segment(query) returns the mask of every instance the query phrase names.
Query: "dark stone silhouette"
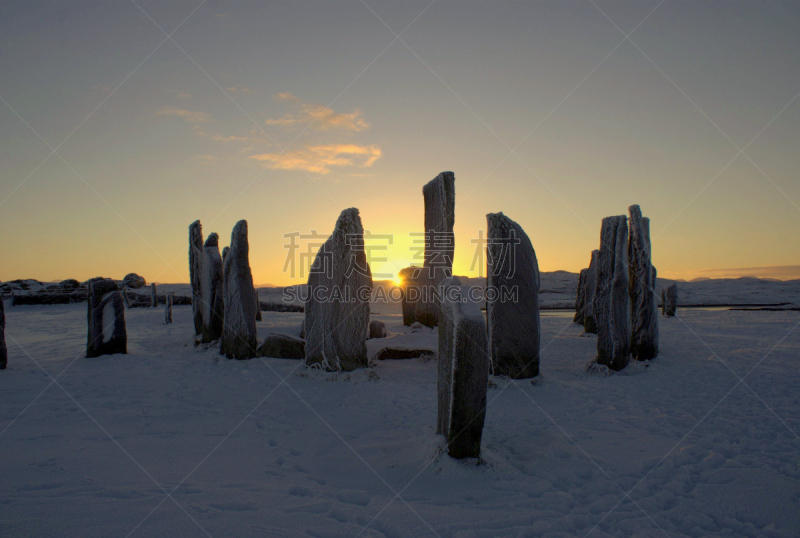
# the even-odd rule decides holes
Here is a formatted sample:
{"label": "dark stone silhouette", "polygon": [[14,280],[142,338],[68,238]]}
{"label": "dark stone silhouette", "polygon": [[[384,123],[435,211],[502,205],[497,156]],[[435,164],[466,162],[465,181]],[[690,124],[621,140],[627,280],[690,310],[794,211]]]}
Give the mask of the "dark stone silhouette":
{"label": "dark stone silhouette", "polygon": [[7,346],[5,340],[5,319],[4,306],[3,302],[2,295],[0,295],[0,369],[5,369],[7,366]]}
{"label": "dark stone silhouette", "polygon": [[597,326],[594,307],[597,283],[597,267],[599,256],[599,250],[594,250],[591,254],[590,264],[587,270],[584,291],[585,298],[584,303],[584,319],[583,324],[585,333],[597,333]]}
{"label": "dark stone silhouette", "polygon": [[438,289],[440,283],[451,276],[454,250],[454,237],[453,233],[455,202],[454,172],[442,172],[423,187],[424,205],[425,246],[424,269],[417,281],[420,285],[426,287],[416,304],[415,313],[416,321],[430,327],[437,326],[439,308],[438,301],[432,290]]}
{"label": "dark stone silhouette", "polygon": [[223,263],[219,252],[218,237],[217,233],[211,233],[206,240],[203,249],[202,273],[201,278],[201,305],[202,321],[201,342],[208,343],[221,338],[224,324],[223,275]]}
{"label": "dark stone silhouette", "polygon": [[651,246],[649,234],[649,219],[642,216],[639,205],[631,205],[629,209],[630,218],[628,251],[629,267],[629,289],[631,304],[632,335],[631,340],[631,354],[635,360],[649,360],[655,358],[658,354],[658,319],[655,286],[656,271],[651,262]]}
{"label": "dark stone silhouette", "polygon": [[224,324],[221,338],[220,353],[234,359],[249,359],[255,357],[257,350],[257,332],[255,322],[255,292],[249,262],[248,227],[246,220],[241,220],[234,227],[232,232],[229,251],[224,264]]}
{"label": "dark stone silhouette", "polygon": [[172,313],[173,299],[173,294],[168,294],[165,298],[165,323],[170,325],[173,321]]}
{"label": "dark stone silhouette", "polygon": [[490,359],[494,374],[519,379],[535,377],[539,372],[540,322],[538,297],[540,284],[538,264],[534,249],[524,230],[515,222],[501,213],[489,213],[487,217],[487,288],[497,290],[497,295],[487,295],[486,305]]}
{"label": "dark stone silhouette", "polygon": [[193,324],[194,322],[195,335],[201,335],[203,327],[202,308],[202,289],[201,287],[202,275],[203,243],[202,226],[198,219],[189,226],[189,259],[190,279],[192,290]]}
{"label": "dark stone silhouette", "polygon": [[88,331],[86,357],[97,357],[103,355],[127,352],[127,340],[123,301],[117,283],[112,279],[96,278],[88,281]]}
{"label": "dark stone silhouette", "polygon": [[372,320],[369,324],[369,339],[382,338],[386,338],[387,334],[387,330],[384,322],[377,320]]}
{"label": "dark stone silhouette", "polygon": [[597,347],[597,362],[614,370],[620,370],[626,366],[630,357],[631,331],[628,256],[628,235],[627,218],[623,216],[605,217],[602,222],[601,239],[597,270],[597,285],[594,306],[598,330]]}
{"label": "dark stone silhouette", "polygon": [[662,310],[665,315],[669,317],[672,317],[676,315],[678,294],[677,293],[677,283],[672,282],[665,288],[662,294],[663,306]]}
{"label": "dark stone silhouette", "polygon": [[423,268],[411,266],[404,268],[399,271],[399,276],[401,280],[401,288],[403,292],[401,302],[403,317],[403,325],[409,326],[416,321],[415,312],[416,303],[418,298],[419,290],[417,280]]}
{"label": "dark stone silhouette", "polygon": [[135,273],[130,273],[124,276],[121,286],[133,289],[138,289],[143,287],[147,284],[144,278]]}
{"label": "dark stone silhouette", "polygon": [[451,292],[456,291],[459,286],[458,278],[450,278],[442,283],[443,296],[439,329],[438,376],[437,382],[438,404],[437,433],[445,435],[449,454],[453,458],[479,457],[481,440],[485,416],[489,369],[489,359],[484,316],[475,302],[460,302],[459,297],[451,298]]}
{"label": "dark stone silhouette", "polygon": [[275,358],[296,359],[303,359],[305,356],[305,340],[287,334],[277,333],[272,333],[267,336],[261,345],[258,350],[258,356]]}

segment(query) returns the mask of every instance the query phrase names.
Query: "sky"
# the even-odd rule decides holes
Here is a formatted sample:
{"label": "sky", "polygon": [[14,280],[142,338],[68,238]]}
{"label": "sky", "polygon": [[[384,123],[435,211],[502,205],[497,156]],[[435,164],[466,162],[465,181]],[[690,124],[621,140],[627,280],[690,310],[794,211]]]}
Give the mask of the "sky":
{"label": "sky", "polygon": [[0,224],[4,242],[0,279],[33,278],[45,281],[138,273],[151,282],[188,282],[188,225],[199,218],[205,235],[217,231],[224,246],[236,221],[248,220],[252,272],[256,285],[300,284],[316,247],[331,233],[341,210],[357,207],[370,238],[373,274],[390,278],[404,266],[422,263],[416,241],[423,230],[422,186],[443,170],[456,173],[455,274],[476,276],[486,273],[480,247],[488,213],[501,211],[524,227],[535,249],[541,271],[580,271],[598,246],[601,220],[638,203],[650,219],[653,262],[662,278],[735,277],[800,278],[800,2],[559,1],[537,2],[374,1],[308,2],[142,1],[109,2],[8,2],[0,4]]}

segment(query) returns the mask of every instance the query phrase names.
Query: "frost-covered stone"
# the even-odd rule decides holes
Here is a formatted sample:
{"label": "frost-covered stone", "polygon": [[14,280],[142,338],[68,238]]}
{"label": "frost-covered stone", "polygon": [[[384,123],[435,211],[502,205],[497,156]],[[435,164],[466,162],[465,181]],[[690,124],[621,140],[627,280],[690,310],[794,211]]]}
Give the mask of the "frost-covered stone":
{"label": "frost-covered stone", "polygon": [[124,276],[122,283],[122,286],[132,289],[138,289],[143,287],[147,284],[144,278],[135,273],[130,273]]}
{"label": "frost-covered stone", "polygon": [[489,369],[489,359],[484,316],[476,302],[461,302],[464,292],[457,278],[449,278],[442,283],[443,297],[440,310],[437,389],[438,401],[437,433],[444,435],[447,440],[448,454],[453,458],[479,457],[482,432],[485,416]]}
{"label": "frost-covered stone", "polygon": [[663,311],[664,315],[671,317],[676,315],[678,294],[677,293],[677,283],[673,282],[666,287],[662,293],[663,307]]}
{"label": "frost-covered stone", "polygon": [[629,209],[629,242],[628,247],[629,257],[629,285],[631,305],[632,334],[631,341],[631,356],[637,360],[647,360],[655,358],[658,354],[658,321],[657,304],[655,288],[655,270],[652,265],[651,258],[651,246],[649,230],[649,219],[642,216],[639,205],[631,205]]}
{"label": "frost-covered stone", "polygon": [[628,256],[628,235],[627,218],[623,216],[605,217],[602,222],[601,237],[597,268],[597,283],[594,307],[598,331],[597,346],[597,362],[615,370],[620,370],[626,366],[630,355],[631,333]]}
{"label": "frost-covered stone", "polygon": [[584,321],[583,319],[584,332],[597,334],[597,326],[594,307],[597,283],[597,268],[599,256],[599,250],[594,250],[591,254],[590,264],[587,270],[584,288]]}
{"label": "frost-covered stone", "polygon": [[258,350],[258,356],[274,358],[297,359],[303,359],[305,356],[305,340],[287,334],[277,333],[272,333],[267,336],[261,345]]}
{"label": "frost-covered stone", "polygon": [[127,340],[123,302],[118,285],[113,279],[96,278],[88,281],[88,331],[86,357],[95,357],[107,354],[127,353]]}
{"label": "frost-covered stone", "polygon": [[218,245],[219,241],[217,233],[211,233],[206,240],[203,249],[201,284],[202,327],[201,334],[201,341],[206,344],[221,338],[224,324],[223,277],[223,264]]}
{"label": "frost-covered stone", "polygon": [[222,256],[223,265],[229,251],[230,251],[230,247],[228,246],[227,246],[222,249],[221,257]]}
{"label": "frost-covered stone", "polygon": [[256,290],[255,295],[255,309],[256,321],[262,321],[261,306],[261,305],[258,292]]}
{"label": "frost-covered stone", "polygon": [[0,295],[0,369],[5,369],[7,366],[7,346],[5,340],[5,319],[4,306],[3,302],[2,295]]}
{"label": "frost-covered stone", "polygon": [[583,325],[585,320],[585,302],[586,298],[585,291],[585,286],[587,269],[582,269],[579,274],[578,284],[576,293],[575,308],[575,313],[573,318],[573,322],[578,324]]}
{"label": "frost-covered stone", "polygon": [[436,326],[438,318],[438,300],[431,291],[437,289],[443,280],[451,276],[454,250],[454,237],[453,233],[455,202],[454,172],[442,172],[423,187],[424,205],[425,254],[423,265],[425,269],[418,280],[421,286],[426,287],[416,305],[416,320],[430,327]]}
{"label": "frost-covered stone", "polygon": [[158,306],[158,302],[157,287],[155,283],[151,283],[151,307],[156,307]]}
{"label": "frost-covered stone", "polygon": [[415,312],[415,308],[418,297],[419,289],[417,281],[419,275],[422,270],[420,267],[410,266],[400,270],[398,275],[401,280],[401,288],[403,292],[401,300],[403,319],[403,324],[408,327],[416,321]]}
{"label": "frost-covered stone", "polygon": [[203,326],[202,309],[202,289],[201,285],[202,277],[203,239],[201,222],[198,220],[189,225],[189,259],[190,281],[192,289],[192,301],[193,319],[195,335],[201,335]]}
{"label": "frost-covered stone", "polygon": [[224,283],[223,287],[224,303],[224,324],[221,338],[220,353],[234,359],[248,359],[256,356],[257,346],[257,332],[255,322],[255,293],[249,261],[248,228],[246,220],[241,220],[233,228],[230,244],[230,250],[224,264]]}
{"label": "frost-covered stone", "polygon": [[[536,377],[539,372],[540,320],[538,299],[540,284],[538,264],[534,249],[527,235],[519,225],[502,213],[489,213],[487,217],[487,291],[486,312],[490,358],[493,373],[517,379]],[[489,293],[492,289],[497,293]]]}
{"label": "frost-covered stone", "polygon": [[383,321],[377,320],[372,320],[369,324],[369,339],[386,338],[387,334],[387,330],[385,325]]}
{"label": "frost-covered stone", "polygon": [[341,212],[331,236],[319,250],[310,271],[308,281],[308,291],[305,307],[306,361],[307,365],[318,365],[330,371],[351,370],[368,366],[366,342],[370,313],[369,297],[372,287],[372,278],[364,249],[363,229],[358,209],[350,208]]}
{"label": "frost-covered stone", "polygon": [[173,294],[168,294],[165,298],[165,323],[170,325],[173,321],[172,313],[173,299]]}

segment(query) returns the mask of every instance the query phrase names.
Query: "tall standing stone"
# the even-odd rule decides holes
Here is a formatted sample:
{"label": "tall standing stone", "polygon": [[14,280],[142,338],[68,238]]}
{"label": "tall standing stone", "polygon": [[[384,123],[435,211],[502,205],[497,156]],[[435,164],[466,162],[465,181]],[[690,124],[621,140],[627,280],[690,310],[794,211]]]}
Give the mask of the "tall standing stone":
{"label": "tall standing stone", "polygon": [[517,223],[501,213],[489,213],[487,217],[487,290],[486,311],[490,357],[493,373],[517,379],[536,377],[539,372],[540,318],[538,298],[540,283],[538,264],[534,249],[526,233]]}
{"label": "tall standing stone", "polygon": [[0,369],[5,369],[7,365],[7,348],[5,340],[5,319],[4,306],[3,301],[2,294],[0,294]]}
{"label": "tall standing stone", "polygon": [[479,457],[481,440],[485,416],[489,368],[489,360],[485,319],[477,303],[460,301],[466,291],[460,287],[458,278],[449,278],[442,283],[441,316],[439,322],[438,374],[437,385],[438,400],[437,433],[444,435],[447,440],[448,454],[453,458]]}
{"label": "tall standing stone", "polygon": [[97,278],[88,281],[88,331],[86,357],[97,357],[106,354],[127,353],[127,340],[123,301],[117,283],[110,279]]}
{"label": "tall standing stone", "polygon": [[585,320],[585,302],[586,298],[585,291],[585,286],[587,269],[582,269],[579,274],[575,304],[575,313],[573,318],[573,322],[578,324],[583,325]]}
{"label": "tall standing stone", "polygon": [[156,283],[154,282],[152,283],[151,284],[151,307],[155,308],[156,307],[158,306],[158,299]]}
{"label": "tall standing stone", "polygon": [[203,242],[202,227],[198,219],[189,226],[189,259],[190,279],[192,290],[192,300],[193,320],[195,331],[195,335],[201,335],[203,326],[202,311],[202,289],[201,287],[202,275]]}
{"label": "tall standing stone", "polygon": [[165,323],[170,325],[173,321],[172,313],[173,299],[173,295],[168,293],[165,297]]}
{"label": "tall standing stone", "polygon": [[597,362],[614,370],[620,370],[626,366],[630,357],[631,331],[628,256],[628,235],[627,218],[623,216],[605,217],[602,222],[601,238],[597,272],[597,286],[594,306],[598,329],[597,350]]}
{"label": "tall standing stone", "polygon": [[594,306],[597,284],[597,268],[599,256],[599,250],[594,250],[591,254],[590,264],[587,270],[584,291],[585,298],[584,303],[584,318],[583,323],[585,332],[597,334],[597,325]]}
{"label": "tall standing stone", "polygon": [[455,204],[454,172],[442,172],[423,187],[424,205],[425,244],[424,269],[419,279],[423,294],[416,305],[416,320],[425,325],[432,327],[437,324],[439,307],[438,300],[434,292],[442,281],[452,275],[452,269],[454,250],[454,237],[453,232]]}
{"label": "tall standing stone", "polygon": [[666,316],[671,317],[675,316],[677,307],[677,300],[678,296],[677,291],[677,283],[673,282],[666,287],[662,293],[663,307],[662,311]]}
{"label": "tall standing stone", "polygon": [[401,280],[401,284],[402,296],[401,301],[403,320],[404,326],[409,326],[416,321],[415,312],[415,308],[419,293],[418,278],[423,268],[411,266],[400,270],[398,275]]}
{"label": "tall standing stone", "polygon": [[630,206],[628,255],[629,261],[629,288],[631,304],[632,335],[631,344],[631,354],[635,360],[647,360],[655,358],[658,354],[658,321],[657,304],[655,288],[655,272],[651,260],[651,246],[649,230],[649,219],[642,216],[639,205]]}
{"label": "tall standing stone", "polygon": [[222,258],[223,264],[230,250],[230,248],[231,247],[227,246],[222,249]]}
{"label": "tall standing stone", "polygon": [[349,207],[340,214],[332,235],[321,247],[309,272],[307,297],[305,305],[306,364],[322,366],[330,371],[347,371],[368,366],[366,342],[370,315],[369,295],[372,288],[372,278],[364,248],[363,229],[358,209]]}
{"label": "tall standing stone", "polygon": [[208,343],[219,339],[222,335],[224,320],[223,281],[223,264],[218,245],[218,237],[217,233],[211,233],[206,240],[203,249],[201,284],[202,325],[201,338],[202,343]]}
{"label": "tall standing stone", "polygon": [[255,293],[249,261],[248,228],[246,220],[241,220],[233,228],[230,244],[230,250],[225,260],[223,273],[224,277],[224,324],[221,339],[220,353],[234,359],[248,359],[257,355],[257,331],[255,323]]}

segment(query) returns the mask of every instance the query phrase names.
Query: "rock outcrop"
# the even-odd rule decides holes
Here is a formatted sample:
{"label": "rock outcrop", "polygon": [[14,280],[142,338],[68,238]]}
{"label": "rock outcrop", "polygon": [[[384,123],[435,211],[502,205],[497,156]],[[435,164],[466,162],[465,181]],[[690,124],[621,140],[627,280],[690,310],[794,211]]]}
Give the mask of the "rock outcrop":
{"label": "rock outcrop", "polygon": [[486,305],[490,359],[493,373],[516,379],[536,377],[539,373],[540,319],[538,298],[540,285],[538,264],[534,249],[527,235],[519,225],[502,213],[489,213],[487,217],[487,298]]}
{"label": "rock outcrop", "polygon": [[460,284],[457,278],[449,278],[442,283],[443,297],[441,305],[439,325],[438,374],[437,384],[438,404],[437,433],[446,436],[448,454],[454,458],[479,457],[482,433],[485,416],[489,369],[489,359],[484,316],[475,302],[461,302],[459,298],[450,296]]}
{"label": "rock outcrop", "polygon": [[138,289],[143,287],[147,284],[144,278],[135,273],[130,273],[124,276],[122,283],[122,286],[132,289]]}
{"label": "rock outcrop", "polygon": [[223,287],[224,321],[221,338],[220,353],[234,359],[250,359],[257,355],[257,331],[255,323],[255,293],[249,261],[248,226],[246,220],[240,220],[233,228],[230,244],[230,250],[224,262],[224,283]]}
{"label": "rock outcrop", "polygon": [[366,342],[370,313],[369,297],[372,287],[372,278],[363,244],[363,228],[357,208],[342,210],[331,237],[320,248],[310,271],[308,281],[308,292],[305,306],[306,364],[313,366],[319,366],[331,371],[347,371],[368,366]]}
{"label": "rock outcrop", "polygon": [[658,354],[658,318],[655,285],[656,272],[651,261],[651,247],[649,229],[649,219],[642,216],[639,205],[631,205],[629,209],[629,241],[628,245],[629,273],[629,288],[631,304],[631,319],[632,323],[631,352],[632,357],[637,360],[649,360],[655,358]]}
{"label": "rock outcrop", "polygon": [[88,281],[88,331],[86,357],[96,357],[108,354],[127,353],[127,339],[123,303],[118,284],[112,279],[96,278]]}
{"label": "rock outcrop", "polygon": [[620,370],[626,366],[630,355],[631,333],[628,256],[628,235],[627,218],[623,216],[605,217],[602,222],[601,239],[597,270],[597,285],[594,306],[598,330],[597,347],[597,362],[614,370]]}
{"label": "rock outcrop", "polygon": [[454,237],[453,233],[455,202],[454,172],[442,172],[423,187],[425,239],[424,269],[418,279],[419,285],[424,288],[415,308],[416,321],[433,328],[438,322],[439,301],[435,292],[443,280],[452,276],[452,269],[454,249]]}
{"label": "rock outcrop", "polygon": [[198,220],[189,225],[189,262],[190,280],[192,291],[192,299],[193,319],[195,335],[201,335],[203,327],[202,308],[202,289],[201,285],[202,277],[203,239],[201,222]]}
{"label": "rock outcrop", "polygon": [[277,333],[272,333],[267,336],[264,341],[258,349],[258,356],[263,357],[291,359],[303,359],[305,356],[305,340],[287,334]]}
{"label": "rock outcrop", "polygon": [[369,324],[369,339],[386,338],[387,334],[387,330],[385,325],[383,321],[377,320],[372,320]]}
{"label": "rock outcrop", "polygon": [[201,283],[201,306],[202,320],[201,341],[206,344],[222,337],[224,318],[223,264],[218,245],[219,241],[217,233],[211,233],[205,241],[203,248]]}

